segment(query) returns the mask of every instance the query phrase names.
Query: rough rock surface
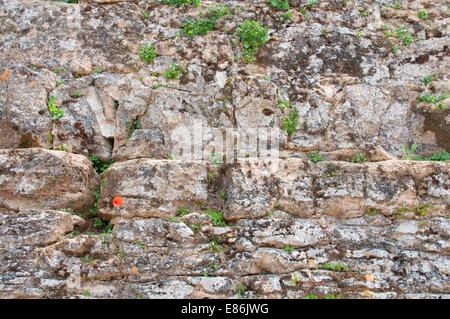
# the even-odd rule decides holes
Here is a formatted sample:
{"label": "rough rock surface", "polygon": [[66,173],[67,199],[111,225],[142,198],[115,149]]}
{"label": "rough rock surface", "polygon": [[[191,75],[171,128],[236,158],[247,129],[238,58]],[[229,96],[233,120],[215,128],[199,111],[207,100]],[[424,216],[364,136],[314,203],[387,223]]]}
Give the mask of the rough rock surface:
{"label": "rough rock surface", "polygon": [[[0,298],[450,298],[450,250],[450,162],[443,151],[450,152],[449,8],[446,0],[371,1],[289,0],[290,11],[277,10],[265,0],[201,1],[200,7],[165,5],[156,0],[81,0],[71,3],[55,0],[0,0]],[[273,129],[279,136],[279,158],[254,158],[256,149],[242,147],[235,162],[221,163],[213,151],[231,138],[245,145],[236,132]],[[236,32],[241,22],[255,18],[268,29],[268,40],[256,51],[253,63],[243,63],[243,47]],[[205,18],[219,3],[228,5],[230,13],[216,19],[213,30],[191,37],[182,34],[184,20]],[[145,62],[140,56],[142,45],[154,45],[155,59]],[[179,150],[204,148],[200,158],[185,159]],[[197,122],[209,128],[195,142],[189,139]],[[214,132],[227,132],[233,130],[224,141],[213,139]],[[180,72],[171,78],[166,71],[177,62]]]}

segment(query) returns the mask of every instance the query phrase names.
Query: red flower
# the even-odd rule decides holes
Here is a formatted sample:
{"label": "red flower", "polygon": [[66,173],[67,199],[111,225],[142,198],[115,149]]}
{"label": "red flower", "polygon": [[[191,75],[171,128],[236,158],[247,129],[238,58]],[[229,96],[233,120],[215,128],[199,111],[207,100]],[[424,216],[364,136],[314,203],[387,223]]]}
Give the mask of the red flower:
{"label": "red flower", "polygon": [[114,207],[118,207],[122,205],[123,203],[123,198],[120,196],[115,196],[112,200],[112,204]]}

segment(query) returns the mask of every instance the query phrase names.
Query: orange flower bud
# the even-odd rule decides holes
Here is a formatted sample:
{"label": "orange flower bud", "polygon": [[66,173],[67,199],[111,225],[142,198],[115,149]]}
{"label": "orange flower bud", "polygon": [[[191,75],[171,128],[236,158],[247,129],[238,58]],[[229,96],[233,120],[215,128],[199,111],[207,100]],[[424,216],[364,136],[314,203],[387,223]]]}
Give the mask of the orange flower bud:
{"label": "orange flower bud", "polygon": [[114,207],[118,207],[122,205],[123,203],[123,198],[120,196],[115,196],[112,200],[112,204]]}

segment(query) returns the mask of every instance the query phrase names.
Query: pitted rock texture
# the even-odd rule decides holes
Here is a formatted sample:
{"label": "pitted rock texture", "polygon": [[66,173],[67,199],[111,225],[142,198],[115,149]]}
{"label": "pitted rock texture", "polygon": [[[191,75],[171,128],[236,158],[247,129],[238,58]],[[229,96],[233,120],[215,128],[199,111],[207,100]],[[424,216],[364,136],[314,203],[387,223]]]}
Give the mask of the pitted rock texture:
{"label": "pitted rock texture", "polygon": [[28,149],[0,150],[0,205],[2,209],[19,211],[29,209],[70,209],[74,211],[80,211],[87,210],[93,203],[92,191],[98,186],[98,176],[88,159],[82,156],[65,152],[45,150],[36,148]]}
{"label": "pitted rock texture", "polygon": [[[425,160],[437,152],[450,151],[449,8],[444,0],[377,0],[333,1],[288,0],[290,11],[274,9],[266,0],[202,1],[199,7],[166,5],[157,0],[79,0],[71,3],[55,0],[0,0],[0,298],[449,298],[450,162]],[[240,147],[246,145],[238,133],[272,129],[279,138],[279,158],[258,158],[251,146],[236,151],[238,160],[224,163],[211,156],[219,145],[235,139]],[[243,46],[236,31],[247,18],[257,20],[268,29],[268,40],[256,51],[253,63],[243,63]],[[229,6],[229,13],[215,20],[214,30],[191,37],[182,34],[183,21],[207,17],[218,4]],[[139,56],[142,45],[154,45],[156,57],[147,63]],[[203,156],[185,159],[179,150],[203,148]],[[181,71],[171,80],[165,71],[176,62]],[[285,125],[292,113],[296,115],[288,134]],[[193,141],[198,123],[207,128]],[[225,133],[225,141],[213,139],[215,132]],[[58,111],[50,112],[51,99]],[[235,148],[224,155],[234,156]]]}

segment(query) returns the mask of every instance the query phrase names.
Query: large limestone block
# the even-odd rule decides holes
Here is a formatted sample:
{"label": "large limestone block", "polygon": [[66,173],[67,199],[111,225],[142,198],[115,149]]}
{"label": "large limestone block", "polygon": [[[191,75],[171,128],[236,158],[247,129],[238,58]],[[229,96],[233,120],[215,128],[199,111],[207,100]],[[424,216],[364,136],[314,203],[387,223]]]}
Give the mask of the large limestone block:
{"label": "large limestone block", "polygon": [[97,176],[89,160],[83,156],[57,151],[51,151],[38,148],[29,148],[31,149],[0,150],[0,209],[7,210],[46,209],[56,209],[67,208],[76,211],[82,211],[90,207],[93,201],[92,192],[98,184]]}
{"label": "large limestone block", "polygon": [[264,216],[274,209],[279,209],[298,216],[307,217],[314,215],[329,215],[346,218],[360,216],[370,210],[388,215],[408,213],[419,215],[444,215],[449,204],[450,174],[450,164],[421,161],[390,161],[359,164],[346,162],[326,161],[315,164],[309,163],[301,159],[280,160],[276,164],[262,161],[243,161],[228,168],[226,175],[225,217],[230,220],[245,218],[255,218]]}
{"label": "large limestone block", "polygon": [[3,62],[0,61],[0,133],[0,148],[50,147],[51,141],[52,122],[47,108],[47,90],[53,86],[55,81],[55,76],[47,70],[35,70],[23,65]]}
{"label": "large limestone block", "polygon": [[[207,167],[203,163],[160,160],[140,159],[142,160],[132,160],[115,164],[102,175],[103,180],[102,184],[100,204],[100,213],[107,218],[118,217],[132,217],[136,216],[147,217],[168,217],[174,215],[178,207],[198,207],[205,206],[208,198],[207,187]],[[123,197],[123,204],[117,207],[112,206],[112,199],[117,196]]]}

